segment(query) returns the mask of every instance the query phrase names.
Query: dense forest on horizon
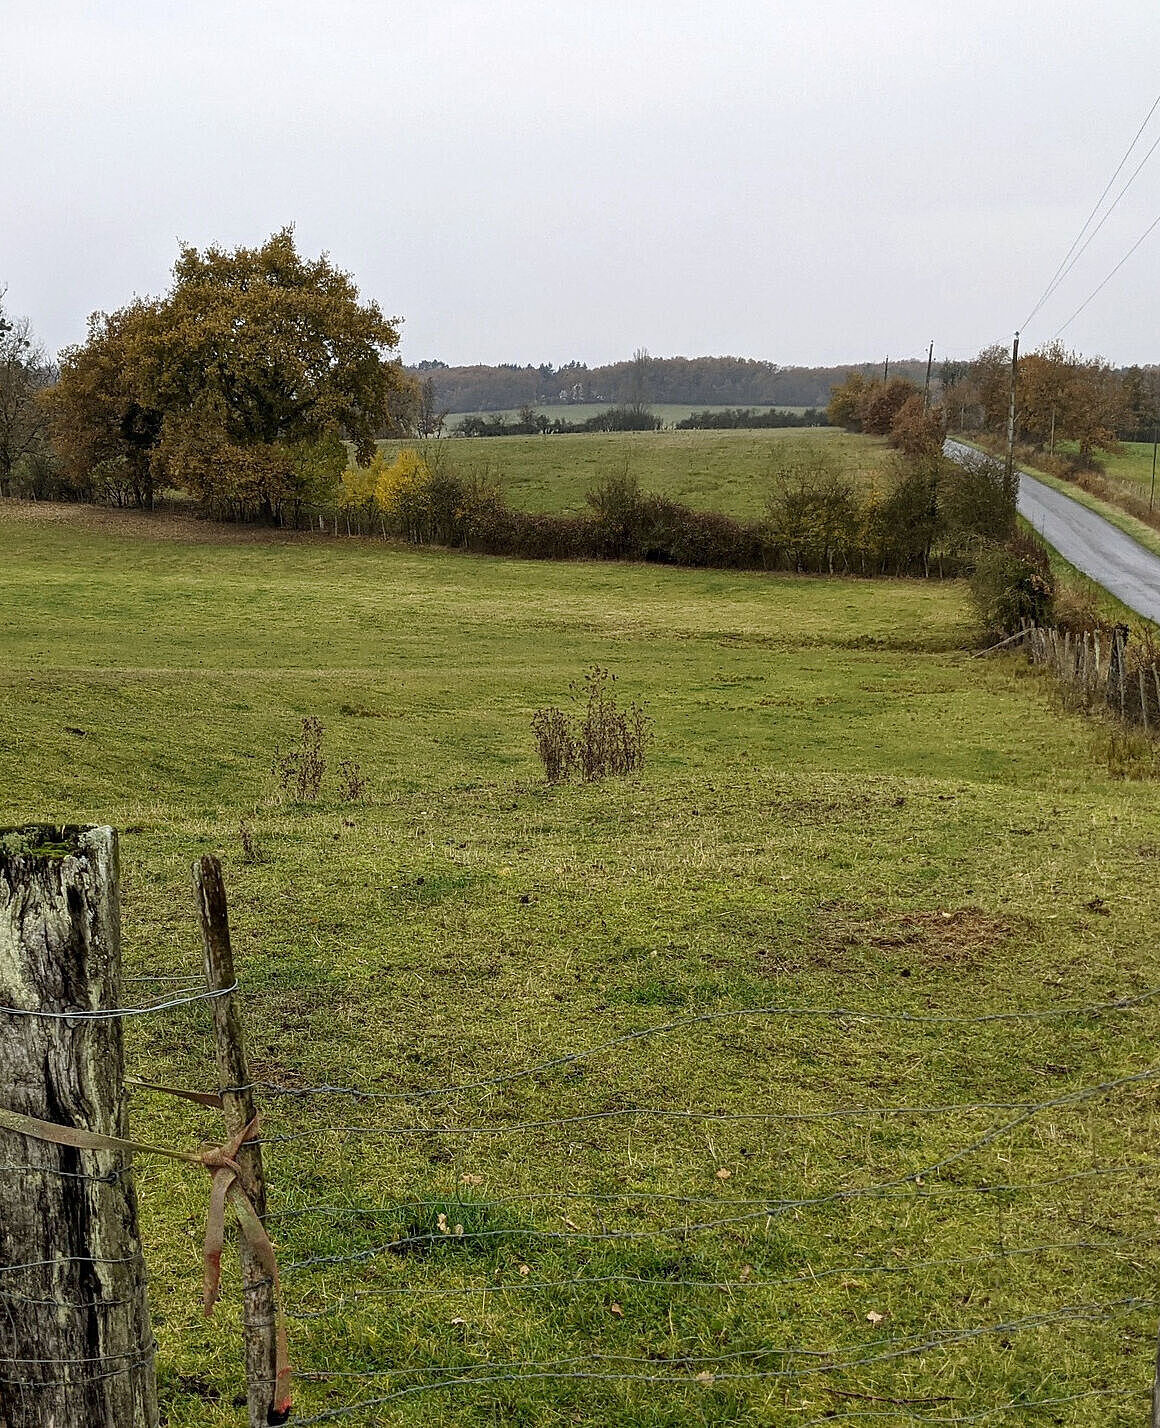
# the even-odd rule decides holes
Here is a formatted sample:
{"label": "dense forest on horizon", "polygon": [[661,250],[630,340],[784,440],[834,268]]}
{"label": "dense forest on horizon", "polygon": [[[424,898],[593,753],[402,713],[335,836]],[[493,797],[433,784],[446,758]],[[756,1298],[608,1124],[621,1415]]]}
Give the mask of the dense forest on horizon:
{"label": "dense forest on horizon", "polygon": [[[628,360],[594,367],[576,361],[556,368],[550,364],[518,366],[514,364],[458,366],[426,361],[406,370],[423,380],[432,379],[436,407],[449,413],[503,411],[525,405],[606,402],[613,404],[650,403],[692,403],[706,405],[825,407],[832,386],[845,381],[855,371],[869,378],[883,374],[881,361],[824,367],[787,367],[763,360],[732,357],[658,358],[641,351]],[[925,360],[915,358],[890,362],[890,373],[921,383],[925,375]]]}

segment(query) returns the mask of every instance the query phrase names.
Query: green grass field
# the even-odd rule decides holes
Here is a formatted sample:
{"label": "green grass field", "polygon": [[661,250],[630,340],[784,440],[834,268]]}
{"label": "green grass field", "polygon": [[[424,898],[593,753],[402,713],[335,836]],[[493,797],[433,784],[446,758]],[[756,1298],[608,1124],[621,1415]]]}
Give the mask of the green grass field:
{"label": "green grass field", "polygon": [[[1118,451],[1109,453],[1100,453],[1100,463],[1107,477],[1114,482],[1122,483],[1136,494],[1148,498],[1152,474],[1153,446],[1151,442],[1122,442]],[[1076,453],[1078,449],[1075,443],[1060,443],[1060,452]]]}
{"label": "green grass field", "polygon": [[[884,440],[853,435],[833,428],[586,434],[577,435],[465,439],[431,444],[435,451],[464,470],[486,473],[500,483],[512,505],[532,511],[575,512],[585,509],[585,493],[596,480],[626,468],[637,476],[644,490],[665,495],[699,509],[719,510],[741,519],[761,516],[776,475],[801,453],[824,450],[833,454],[841,468],[860,484],[882,478],[892,455]],[[383,449],[393,453],[402,443],[383,443]]]}
{"label": "green grass field", "polygon": [[[806,407],[735,403],[730,404],[694,403],[650,403],[647,408],[664,423],[670,425],[686,419],[695,412],[732,410],[740,407],[759,412],[780,411],[799,413],[805,411]],[[533,409],[550,421],[581,422],[610,409],[613,404],[605,402],[582,403],[533,404]],[[491,418],[498,414],[509,420],[516,419],[521,409],[517,407],[506,409],[498,413],[491,411],[452,413],[447,418],[447,428],[452,431],[466,419],[473,417]]]}
{"label": "green grass field", "polygon": [[[1022,463],[1032,472],[1082,503],[1099,512],[1150,548],[1157,548],[1157,530],[1160,526],[1160,493],[1157,493],[1155,508],[1151,510],[1153,443],[1123,442],[1117,451],[1098,453],[1101,470],[1097,473],[1081,473],[1077,479],[1064,480],[1043,471],[1033,453]],[[1058,444],[1058,453],[1066,456],[1079,454],[1076,442]]]}
{"label": "green grass field", "polygon": [[[140,516],[0,504],[0,821],[105,820],[121,828],[127,972],[136,977],[196,975],[201,959],[188,867],[211,850],[225,863],[254,1074],[282,1086],[358,1086],[384,1099],[281,1095],[264,1102],[272,1201],[302,1420],[380,1399],[379,1406],[324,1421],[413,1425],[687,1425],[982,1421],[1124,1427],[1144,1420],[1157,1317],[1155,1001],[1097,1015],[1052,1012],[1141,994],[1160,980],[1154,933],[1160,899],[1160,820],[1152,787],[1109,780],[1098,725],[1053,708],[1048,685],[1014,659],[975,660],[963,588],[955,583],[831,580],[597,564],[521,563]],[[137,1162],[165,1418],[171,1428],[242,1424],[237,1269],[229,1253],[223,1304],[208,1322],[198,1307],[206,1178],[157,1159]],[[548,788],[531,751],[530,717],[598,662],[656,721],[650,762],[639,780]],[[130,1072],[173,1085],[214,1085],[205,1004],[127,1023]],[[356,758],[371,781],[365,801],[296,804],[278,792],[270,764],[308,714],[323,719],[329,759]],[[150,1141],[192,1147],[221,1135],[216,1113],[138,1091],[131,1127]],[[618,1046],[511,1081],[443,1094],[617,1039]],[[265,855],[246,863],[238,837],[245,820]],[[1015,1007],[1043,1018],[976,1020]],[[164,984],[129,983],[128,1000]]]}

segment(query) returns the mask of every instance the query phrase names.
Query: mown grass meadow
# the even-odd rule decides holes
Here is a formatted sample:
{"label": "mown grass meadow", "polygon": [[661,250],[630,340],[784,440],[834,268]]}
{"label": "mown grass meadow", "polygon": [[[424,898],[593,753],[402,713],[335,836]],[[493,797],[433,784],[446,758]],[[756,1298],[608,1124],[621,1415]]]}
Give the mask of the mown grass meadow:
{"label": "mown grass meadow", "polygon": [[[861,488],[883,478],[892,455],[884,440],[853,435],[833,428],[776,429],[640,432],[459,439],[430,443],[431,453],[465,471],[485,474],[498,483],[512,506],[534,512],[575,513],[586,509],[585,493],[597,481],[627,469],[645,491],[679,501],[699,510],[718,511],[741,520],[761,517],[775,480],[794,461],[814,459],[822,451]],[[386,442],[380,444],[391,455],[408,443]]]}

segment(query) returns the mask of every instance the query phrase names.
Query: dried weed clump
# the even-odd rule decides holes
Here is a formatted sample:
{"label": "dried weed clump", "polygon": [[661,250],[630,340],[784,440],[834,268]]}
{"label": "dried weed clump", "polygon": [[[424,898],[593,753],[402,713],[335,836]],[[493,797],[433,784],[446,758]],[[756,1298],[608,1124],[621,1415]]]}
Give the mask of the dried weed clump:
{"label": "dried weed clump", "polygon": [[250,821],[244,818],[239,825],[239,839],[241,846],[243,863],[250,865],[256,865],[266,861],[266,853]]}
{"label": "dried weed clump", "polygon": [[634,702],[622,709],[617,702],[615,690],[616,676],[600,666],[592,666],[580,683],[571,685],[573,696],[583,701],[582,711],[572,716],[554,705],[538,709],[531,720],[537,752],[549,783],[563,783],[575,775],[589,782],[612,776],[622,777],[643,769],[646,750],[652,736],[652,722],[643,707]]}
{"label": "dried weed clump", "polygon": [[298,746],[276,754],[272,769],[283,795],[293,793],[299,801],[312,801],[318,798],[326,771],[326,763],[322,748],[324,725],[318,717],[308,716],[302,719]]}
{"label": "dried weed clump", "polygon": [[[294,797],[298,802],[317,801],[323,790],[328,764],[323,748],[325,726],[317,716],[305,716],[302,721],[297,745],[275,754],[271,771],[277,780],[280,794]],[[338,797],[345,802],[360,802],[369,789],[369,779],[363,774],[361,763],[345,757],[339,761],[336,773]]]}

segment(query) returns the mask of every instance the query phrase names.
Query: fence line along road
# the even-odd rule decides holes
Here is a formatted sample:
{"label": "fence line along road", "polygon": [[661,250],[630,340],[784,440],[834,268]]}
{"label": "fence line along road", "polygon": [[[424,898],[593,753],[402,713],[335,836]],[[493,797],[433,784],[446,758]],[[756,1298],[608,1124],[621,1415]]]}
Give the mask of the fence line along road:
{"label": "fence line along road", "polygon": [[[1099,514],[1021,470],[1018,501],[1019,512],[1045,541],[1074,566],[1143,617],[1160,622],[1160,558]],[[946,454],[956,462],[968,465],[983,455],[973,447],[949,438],[945,444]]]}

